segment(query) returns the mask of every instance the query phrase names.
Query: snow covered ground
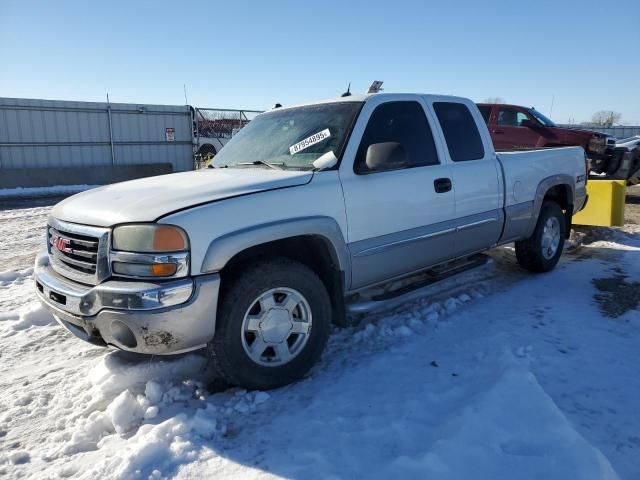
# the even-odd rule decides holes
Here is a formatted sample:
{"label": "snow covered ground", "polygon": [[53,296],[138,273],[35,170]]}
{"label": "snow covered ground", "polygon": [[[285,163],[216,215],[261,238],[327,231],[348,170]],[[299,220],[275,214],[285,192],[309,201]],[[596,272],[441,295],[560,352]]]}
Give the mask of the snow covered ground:
{"label": "snow covered ground", "polygon": [[46,187],[27,187],[5,188],[0,188],[0,199],[13,198],[36,197],[59,195],[68,195],[81,192],[99,186],[97,185],[84,185],[62,185]]}
{"label": "snow covered ground", "polygon": [[496,250],[493,263],[452,283],[448,289],[389,313],[370,316],[354,327],[335,331],[321,362],[304,381],[272,392],[248,392],[235,389],[216,394],[207,391],[207,361],[197,353],[174,358],[140,358],[87,345],[65,333],[33,299],[31,259],[40,244],[49,207],[0,210],[0,389],[0,476],[11,478],[287,478],[572,479],[640,479],[640,226],[616,230],[600,229],[586,236],[587,245],[565,256],[556,271],[536,277],[517,268],[511,248]]}

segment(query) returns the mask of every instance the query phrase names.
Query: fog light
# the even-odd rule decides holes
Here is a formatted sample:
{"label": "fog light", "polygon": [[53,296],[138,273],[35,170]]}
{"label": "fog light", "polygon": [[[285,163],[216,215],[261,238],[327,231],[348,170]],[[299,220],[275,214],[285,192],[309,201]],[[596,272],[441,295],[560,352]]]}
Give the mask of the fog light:
{"label": "fog light", "polygon": [[128,348],[135,348],[137,345],[137,341],[131,329],[122,322],[118,320],[114,320],[111,324],[110,328],[113,338],[119,343]]}

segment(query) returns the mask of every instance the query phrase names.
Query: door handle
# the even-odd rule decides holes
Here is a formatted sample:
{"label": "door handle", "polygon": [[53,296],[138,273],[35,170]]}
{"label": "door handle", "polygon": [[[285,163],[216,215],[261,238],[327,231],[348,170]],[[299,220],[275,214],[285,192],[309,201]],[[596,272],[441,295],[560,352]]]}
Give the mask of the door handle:
{"label": "door handle", "polygon": [[495,129],[491,132],[496,134],[500,134],[504,133],[504,130],[500,129]]}
{"label": "door handle", "polygon": [[439,178],[434,180],[434,188],[437,194],[438,193],[444,193],[450,191],[452,188],[452,184],[451,179],[447,178]]}

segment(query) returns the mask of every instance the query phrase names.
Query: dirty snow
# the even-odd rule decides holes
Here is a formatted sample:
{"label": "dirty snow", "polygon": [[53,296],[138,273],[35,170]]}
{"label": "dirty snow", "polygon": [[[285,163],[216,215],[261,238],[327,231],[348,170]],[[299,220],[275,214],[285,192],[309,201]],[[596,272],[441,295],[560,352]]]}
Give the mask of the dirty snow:
{"label": "dirty snow", "polygon": [[31,261],[40,244],[49,206],[0,211],[0,224],[5,242],[0,251],[0,475],[9,478],[291,478],[568,479],[634,479],[640,477],[640,355],[640,314],[632,296],[621,310],[608,308],[640,281],[640,227],[602,231],[573,253],[565,255],[556,271],[540,276],[529,275],[515,266],[513,250],[506,246],[492,254],[494,262],[390,313],[367,316],[354,327],[334,331],[322,360],[305,380],[268,393],[232,389],[218,394],[207,391],[210,375],[205,357],[199,354],[149,358],[93,347],[69,336],[33,298]]}
{"label": "dirty snow", "polygon": [[23,197],[35,197],[57,195],[68,195],[77,193],[99,186],[97,185],[89,185],[83,184],[81,185],[63,185],[43,187],[27,187],[5,188],[0,188],[0,199]]}

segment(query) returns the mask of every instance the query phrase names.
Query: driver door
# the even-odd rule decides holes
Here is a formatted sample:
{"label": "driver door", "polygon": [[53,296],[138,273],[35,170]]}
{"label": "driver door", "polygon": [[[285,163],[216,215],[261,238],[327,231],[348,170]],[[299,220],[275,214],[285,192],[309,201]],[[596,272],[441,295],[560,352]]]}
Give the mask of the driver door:
{"label": "driver door", "polygon": [[533,121],[530,115],[519,109],[503,106],[498,109],[495,121],[495,125],[492,125],[492,135],[496,149],[502,149],[511,150],[535,148],[540,136],[533,128],[523,125],[524,120]]}
{"label": "driver door", "polygon": [[361,142],[357,145],[350,144],[345,154],[345,161],[351,154],[354,168],[341,168],[340,175],[344,194],[348,228],[348,238],[352,264],[352,290],[412,272],[447,259],[453,253],[455,204],[450,165],[442,161],[445,157],[434,140],[428,115],[421,103],[412,101],[367,102],[352,135],[357,139],[362,131]]}

